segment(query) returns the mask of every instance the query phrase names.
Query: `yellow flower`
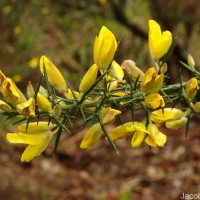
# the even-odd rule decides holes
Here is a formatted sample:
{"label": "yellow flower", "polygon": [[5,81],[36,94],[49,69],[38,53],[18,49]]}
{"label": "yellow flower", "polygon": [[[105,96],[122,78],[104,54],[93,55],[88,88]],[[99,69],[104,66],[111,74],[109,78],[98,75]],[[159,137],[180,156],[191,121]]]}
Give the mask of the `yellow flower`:
{"label": "yellow flower", "polygon": [[193,77],[194,78],[192,78],[187,82],[186,89],[186,98],[189,99],[193,99],[195,96],[197,92],[198,88],[198,84],[197,79]]}
{"label": "yellow flower", "polygon": [[128,74],[132,79],[134,82],[138,77],[139,75],[139,81],[142,81],[144,77],[144,75],[143,71],[140,70],[136,65],[134,61],[130,60],[127,60],[123,61],[123,62],[121,66]]}
{"label": "yellow flower", "polygon": [[154,147],[158,146],[163,147],[166,142],[167,138],[166,135],[159,131],[156,125],[154,124],[149,124],[148,127],[148,133],[149,133],[146,139],[145,138],[145,142],[149,145]]}
{"label": "yellow flower", "polygon": [[111,62],[114,56],[115,52],[117,48],[117,43],[115,37],[111,31],[104,26],[103,26],[100,31],[99,36],[96,36],[96,38],[94,44],[94,48],[93,52],[94,58],[94,62],[98,67],[101,70],[106,70],[108,66]]}
{"label": "yellow flower", "polygon": [[52,110],[52,104],[51,103],[45,96],[38,92],[36,99],[37,101],[38,107],[42,110],[47,112],[51,110]]}
{"label": "yellow flower", "polygon": [[152,112],[151,119],[154,122],[159,126],[163,124],[164,123],[166,123],[166,127],[168,128],[175,129],[179,128],[185,124],[187,122],[185,117],[187,114],[187,112],[185,113],[180,110],[181,109],[173,108],[166,108],[158,110]]}
{"label": "yellow flower", "polygon": [[162,96],[160,94],[156,93],[152,93],[145,97],[145,100],[143,104],[148,107],[151,108],[155,109],[161,106],[162,107],[166,106],[165,105],[165,103]]}
{"label": "yellow flower", "polygon": [[18,35],[19,34],[21,33],[21,27],[18,25],[16,25],[13,30],[14,34]]}
{"label": "yellow flower", "polygon": [[79,88],[79,91],[83,93],[90,89],[93,84],[95,83],[98,72],[98,68],[96,64],[93,64],[85,74],[82,80],[81,81]]}
{"label": "yellow flower", "polygon": [[111,91],[117,88],[119,82],[122,81],[122,80],[124,76],[124,72],[120,65],[115,61],[113,60],[111,64],[111,66],[107,79],[109,81],[108,85],[109,87],[109,91]]}
{"label": "yellow flower", "polygon": [[200,111],[200,102],[196,102],[192,107],[195,112],[199,113]]}
{"label": "yellow flower", "polygon": [[29,123],[27,128],[27,124],[22,124],[18,126],[18,132],[16,133],[7,133],[7,140],[12,143],[15,143],[28,144],[28,146],[23,153],[21,157],[21,161],[24,162],[24,161],[28,162],[34,158],[35,157],[41,154],[46,148],[53,136],[56,132],[57,130],[52,131],[55,127],[56,126],[48,122],[35,122],[33,123]]}
{"label": "yellow flower", "polygon": [[120,65],[115,61],[113,60],[111,64],[111,67],[109,71],[109,76],[113,79],[118,80],[122,80],[124,76],[124,72]]}
{"label": "yellow flower", "polygon": [[159,75],[156,73],[154,68],[149,68],[146,72],[143,79],[141,84],[141,88],[142,92],[147,93],[157,93],[160,89],[162,86],[164,78],[164,75],[162,74]]}
{"label": "yellow flower", "polygon": [[28,63],[30,68],[36,68],[38,64],[39,61],[37,57],[33,57]]}
{"label": "yellow flower", "polygon": [[12,110],[10,106],[6,103],[4,101],[0,100],[0,113],[3,112],[8,112]]}
{"label": "yellow flower", "polygon": [[132,147],[139,147],[142,143],[146,137],[147,135],[148,134],[142,131],[136,131],[133,136],[131,142]]}
{"label": "yellow flower", "polygon": [[188,119],[186,117],[182,117],[182,118],[175,120],[165,122],[167,123],[165,124],[168,129],[177,129],[185,125],[186,124]]}
{"label": "yellow flower", "polygon": [[29,100],[17,105],[17,107],[18,111],[24,115],[25,116],[35,116],[35,100],[34,98],[30,98]]}
{"label": "yellow flower", "polygon": [[124,124],[117,127],[109,132],[109,134],[112,140],[116,140],[127,136],[131,134],[132,134],[137,131],[147,133],[147,132],[146,128],[144,124],[139,122],[128,122]]}
{"label": "yellow flower", "polygon": [[12,80],[16,83],[21,82],[23,78],[22,75],[18,74],[16,74],[12,76]]}
{"label": "yellow flower", "polygon": [[64,94],[67,90],[66,82],[65,81],[61,73],[57,68],[46,56],[42,56],[40,59],[40,70],[43,75],[44,75],[44,66],[45,66],[49,83],[54,87],[55,87],[56,90],[62,94]]}
{"label": "yellow flower", "polygon": [[149,30],[148,34],[149,40],[149,48],[151,56],[154,60],[158,60],[164,56],[168,51],[172,43],[172,35],[170,31],[167,31],[161,32],[161,29],[159,25],[156,21],[152,20],[149,20]]}
{"label": "yellow flower", "polygon": [[2,87],[2,93],[5,99],[14,106],[16,106],[18,104],[22,103],[26,101],[26,99],[20,90],[19,90],[15,84],[10,78],[6,78],[3,82]]}
{"label": "yellow flower", "polygon": [[103,107],[102,110],[101,120],[103,124],[107,124],[111,122],[113,122],[113,121],[117,115],[121,114],[121,111],[114,109],[113,109],[110,107]]}
{"label": "yellow flower", "polygon": [[88,148],[92,146],[97,143],[99,139],[100,139],[102,135],[102,131],[101,127],[99,123],[95,124],[86,132],[86,133],[80,145],[80,149],[81,148],[83,149]]}
{"label": "yellow flower", "polygon": [[105,5],[107,1],[108,0],[98,0],[101,5]]}

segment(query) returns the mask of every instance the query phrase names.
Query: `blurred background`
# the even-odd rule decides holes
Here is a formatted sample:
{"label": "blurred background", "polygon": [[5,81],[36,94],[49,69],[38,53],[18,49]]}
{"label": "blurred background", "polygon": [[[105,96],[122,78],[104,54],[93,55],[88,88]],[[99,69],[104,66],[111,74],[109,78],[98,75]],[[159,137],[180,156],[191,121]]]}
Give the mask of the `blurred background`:
{"label": "blurred background", "polygon": [[[106,0],[59,0],[55,1],[51,0],[0,0],[0,7],[0,68],[7,76],[12,77],[21,89],[25,89],[29,80],[36,84],[40,76],[38,65],[40,56],[45,55],[52,60],[61,71],[68,82],[76,89],[83,74],[93,63],[93,45],[95,37],[103,25],[107,26],[115,35],[119,44],[115,59],[119,63],[126,59],[133,59],[138,66],[144,70],[151,66],[152,62],[148,50],[147,36],[149,19],[154,19],[159,22],[163,30],[170,29],[175,39],[175,44],[168,63],[169,69],[167,82],[177,82],[180,65],[179,60],[186,62],[187,54],[191,53],[195,60],[197,70],[200,63],[199,57],[200,53],[200,1],[190,0]],[[190,125],[189,137],[185,139],[184,129],[170,132],[163,130],[168,136],[168,141],[166,147],[162,149],[150,149],[145,145],[138,149],[131,149],[130,144],[130,139],[118,141],[117,145],[121,156],[116,155],[107,142],[103,140],[89,150],[80,150],[79,145],[87,127],[80,130],[79,127],[74,127],[72,135],[63,134],[56,156],[52,155],[53,149],[53,143],[44,154],[29,163],[20,163],[20,157],[24,147],[13,145],[6,143],[4,131],[0,136],[0,200],[42,199],[59,200],[65,199],[84,200],[126,200],[142,199],[146,200],[163,199],[180,199],[183,193],[200,193],[200,163],[198,122],[192,121]],[[185,81],[191,76],[185,72]],[[129,113],[123,117],[128,118]]]}

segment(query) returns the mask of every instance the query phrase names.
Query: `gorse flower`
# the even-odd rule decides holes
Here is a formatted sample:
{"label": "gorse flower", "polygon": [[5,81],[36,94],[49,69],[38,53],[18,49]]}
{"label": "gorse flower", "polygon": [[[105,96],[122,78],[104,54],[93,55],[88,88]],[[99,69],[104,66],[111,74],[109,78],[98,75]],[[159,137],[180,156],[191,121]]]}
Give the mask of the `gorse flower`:
{"label": "gorse flower", "polygon": [[155,109],[161,106],[162,107],[166,106],[165,105],[165,103],[162,96],[160,94],[156,93],[152,93],[145,97],[145,100],[143,104],[147,107]]}
{"label": "gorse flower", "polygon": [[189,99],[193,99],[195,96],[197,92],[198,88],[198,84],[197,79],[193,77],[194,78],[192,78],[187,82],[186,89],[186,98]]}
{"label": "gorse flower", "polygon": [[144,77],[144,72],[137,67],[134,61],[130,60],[127,60],[123,61],[123,62],[121,66],[123,70],[124,69],[132,79],[133,81],[137,81],[136,80],[139,76],[139,81],[142,81]]}
{"label": "gorse flower", "polygon": [[30,99],[22,103],[17,105],[17,107],[18,111],[24,115],[25,116],[35,116],[35,100],[34,98],[30,98]]}
{"label": "gorse flower", "polygon": [[16,85],[10,78],[7,78],[3,81],[2,86],[2,93],[4,97],[8,102],[14,106],[16,106],[18,104],[22,103],[26,101],[26,99],[22,92],[20,91]]}
{"label": "gorse flower", "polygon": [[161,29],[159,25],[156,21],[152,20],[149,20],[149,30],[148,34],[149,40],[149,48],[151,56],[154,60],[158,60],[164,56],[166,54],[170,47],[172,43],[172,35],[170,31],[167,31],[161,32]]}
{"label": "gorse flower", "polygon": [[162,86],[164,78],[164,74],[161,74],[159,75],[156,73],[154,68],[149,68],[146,72],[142,81],[141,86],[141,91],[145,93],[157,93],[160,89]]}
{"label": "gorse flower", "polygon": [[79,86],[79,91],[83,93],[87,91],[87,90],[91,88],[91,86],[95,83],[98,72],[98,68],[96,64],[93,64],[85,74]]}
{"label": "gorse flower", "polygon": [[101,70],[105,71],[111,62],[117,49],[117,43],[115,37],[111,31],[107,28],[104,26],[103,26],[100,31],[99,36],[96,36],[96,38],[94,44],[93,57],[94,55],[94,62],[98,67]]}
{"label": "gorse flower", "polygon": [[173,108],[165,108],[163,109],[157,110],[152,112],[151,119],[154,123],[155,122],[158,127],[162,125],[163,124],[165,124],[167,128],[171,129],[175,129],[179,128],[183,126],[187,123],[187,117],[186,119],[187,112],[185,113],[180,110],[181,109]]}
{"label": "gorse flower", "polygon": [[59,92],[62,94],[64,94],[67,90],[66,82],[65,81],[61,73],[57,68],[46,56],[42,56],[40,59],[40,70],[43,75],[44,75],[44,67],[45,67],[49,83]]}
{"label": "gorse flower", "polygon": [[36,122],[32,123],[29,123],[27,127],[27,124],[22,124],[18,126],[18,132],[16,133],[7,133],[7,140],[12,143],[28,144],[28,146],[23,153],[21,157],[21,161],[24,162],[24,161],[28,162],[34,158],[35,157],[39,155],[45,150],[53,136],[57,131],[57,130],[52,131],[56,126],[50,123],[46,122]]}
{"label": "gorse flower", "polygon": [[[93,125],[92,126],[86,133],[80,145],[81,148],[88,148],[92,146],[98,142],[98,141],[101,137],[103,132],[101,127],[100,123],[97,123]],[[103,106],[101,116],[101,123],[104,124],[112,123],[117,115],[119,115],[121,112],[117,110],[113,109],[110,107],[104,108]]]}

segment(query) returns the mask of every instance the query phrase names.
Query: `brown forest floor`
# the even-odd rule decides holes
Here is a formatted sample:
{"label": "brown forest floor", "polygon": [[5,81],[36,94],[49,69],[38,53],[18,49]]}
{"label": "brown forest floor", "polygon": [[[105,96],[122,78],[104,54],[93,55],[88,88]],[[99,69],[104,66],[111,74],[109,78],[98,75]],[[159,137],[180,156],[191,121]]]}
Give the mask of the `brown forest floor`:
{"label": "brown forest floor", "polygon": [[21,163],[20,158],[22,150],[21,146],[9,145],[2,137],[0,145],[0,200],[66,200],[118,200],[122,193],[129,191],[131,200],[179,200],[183,193],[196,194],[200,191],[200,153],[199,124],[191,121],[189,134],[186,140],[183,129],[168,132],[162,131],[168,134],[168,140],[165,148],[155,149],[150,150],[148,146],[144,144],[141,148],[135,149],[130,148],[130,138],[120,140],[116,143],[121,156],[119,156],[114,153],[106,140],[102,140],[90,150],[80,150],[78,145],[83,134],[84,130],[73,135],[68,139],[62,138],[57,154],[52,156],[52,150],[53,146],[48,148],[43,154],[29,163]]}

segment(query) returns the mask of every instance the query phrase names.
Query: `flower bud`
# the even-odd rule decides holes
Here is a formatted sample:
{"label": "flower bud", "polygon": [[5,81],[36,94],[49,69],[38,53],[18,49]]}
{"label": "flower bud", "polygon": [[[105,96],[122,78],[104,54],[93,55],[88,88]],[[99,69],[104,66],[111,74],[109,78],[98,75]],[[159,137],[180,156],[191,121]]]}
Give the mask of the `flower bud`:
{"label": "flower bud", "polygon": [[113,60],[111,66],[109,73],[109,77],[110,76],[114,79],[118,80],[122,80],[124,76],[124,72],[122,68],[117,62]]}
{"label": "flower bud", "polygon": [[52,104],[51,103],[45,96],[38,92],[37,95],[36,99],[37,101],[38,107],[42,110],[48,112],[51,110],[52,110]]}
{"label": "flower bud", "polygon": [[187,55],[187,59],[188,65],[192,68],[196,67],[195,66],[195,62],[191,54],[189,54]]}
{"label": "flower bud", "polygon": [[93,52],[94,58],[94,62],[98,67],[101,70],[106,70],[109,65],[111,62],[114,56],[115,52],[117,48],[117,43],[115,37],[111,31],[104,26],[103,26],[100,31],[99,36],[96,36],[96,38],[94,44],[94,48]]}
{"label": "flower bud", "polygon": [[28,98],[34,97],[35,93],[34,89],[33,88],[32,83],[29,81],[27,85],[27,94]]}
{"label": "flower bud", "polygon": [[142,92],[147,93],[157,93],[160,89],[162,86],[164,78],[164,75],[162,74],[159,75],[156,73],[154,68],[149,68],[146,72],[143,79],[141,84],[141,88]]}
{"label": "flower bud", "polygon": [[164,56],[168,51],[172,43],[172,35],[170,31],[167,31],[161,32],[161,29],[159,25],[156,21],[152,20],[149,20],[149,30],[148,34],[149,40],[149,48],[151,56],[154,60],[158,60]]}
{"label": "flower bud", "polygon": [[46,56],[42,56],[40,59],[40,70],[43,75],[44,75],[44,66],[46,69],[46,71],[49,83],[54,87],[55,87],[56,90],[62,94],[64,94],[67,90],[66,82],[65,81],[61,73],[57,68]]}
{"label": "flower bud", "polygon": [[195,96],[197,92],[198,88],[198,84],[197,79],[193,77],[194,78],[192,78],[187,82],[186,89],[186,98],[189,99],[193,99]]}
{"label": "flower bud", "polygon": [[81,81],[79,88],[79,91],[83,93],[90,89],[93,84],[95,83],[98,72],[98,68],[96,64],[93,64],[85,74],[82,80]]}
{"label": "flower bud", "polygon": [[128,74],[132,79],[134,82],[138,77],[139,75],[139,81],[142,81],[144,77],[144,75],[143,71],[140,70],[136,65],[134,61],[130,60],[127,60],[123,61],[123,62],[121,66]]}

